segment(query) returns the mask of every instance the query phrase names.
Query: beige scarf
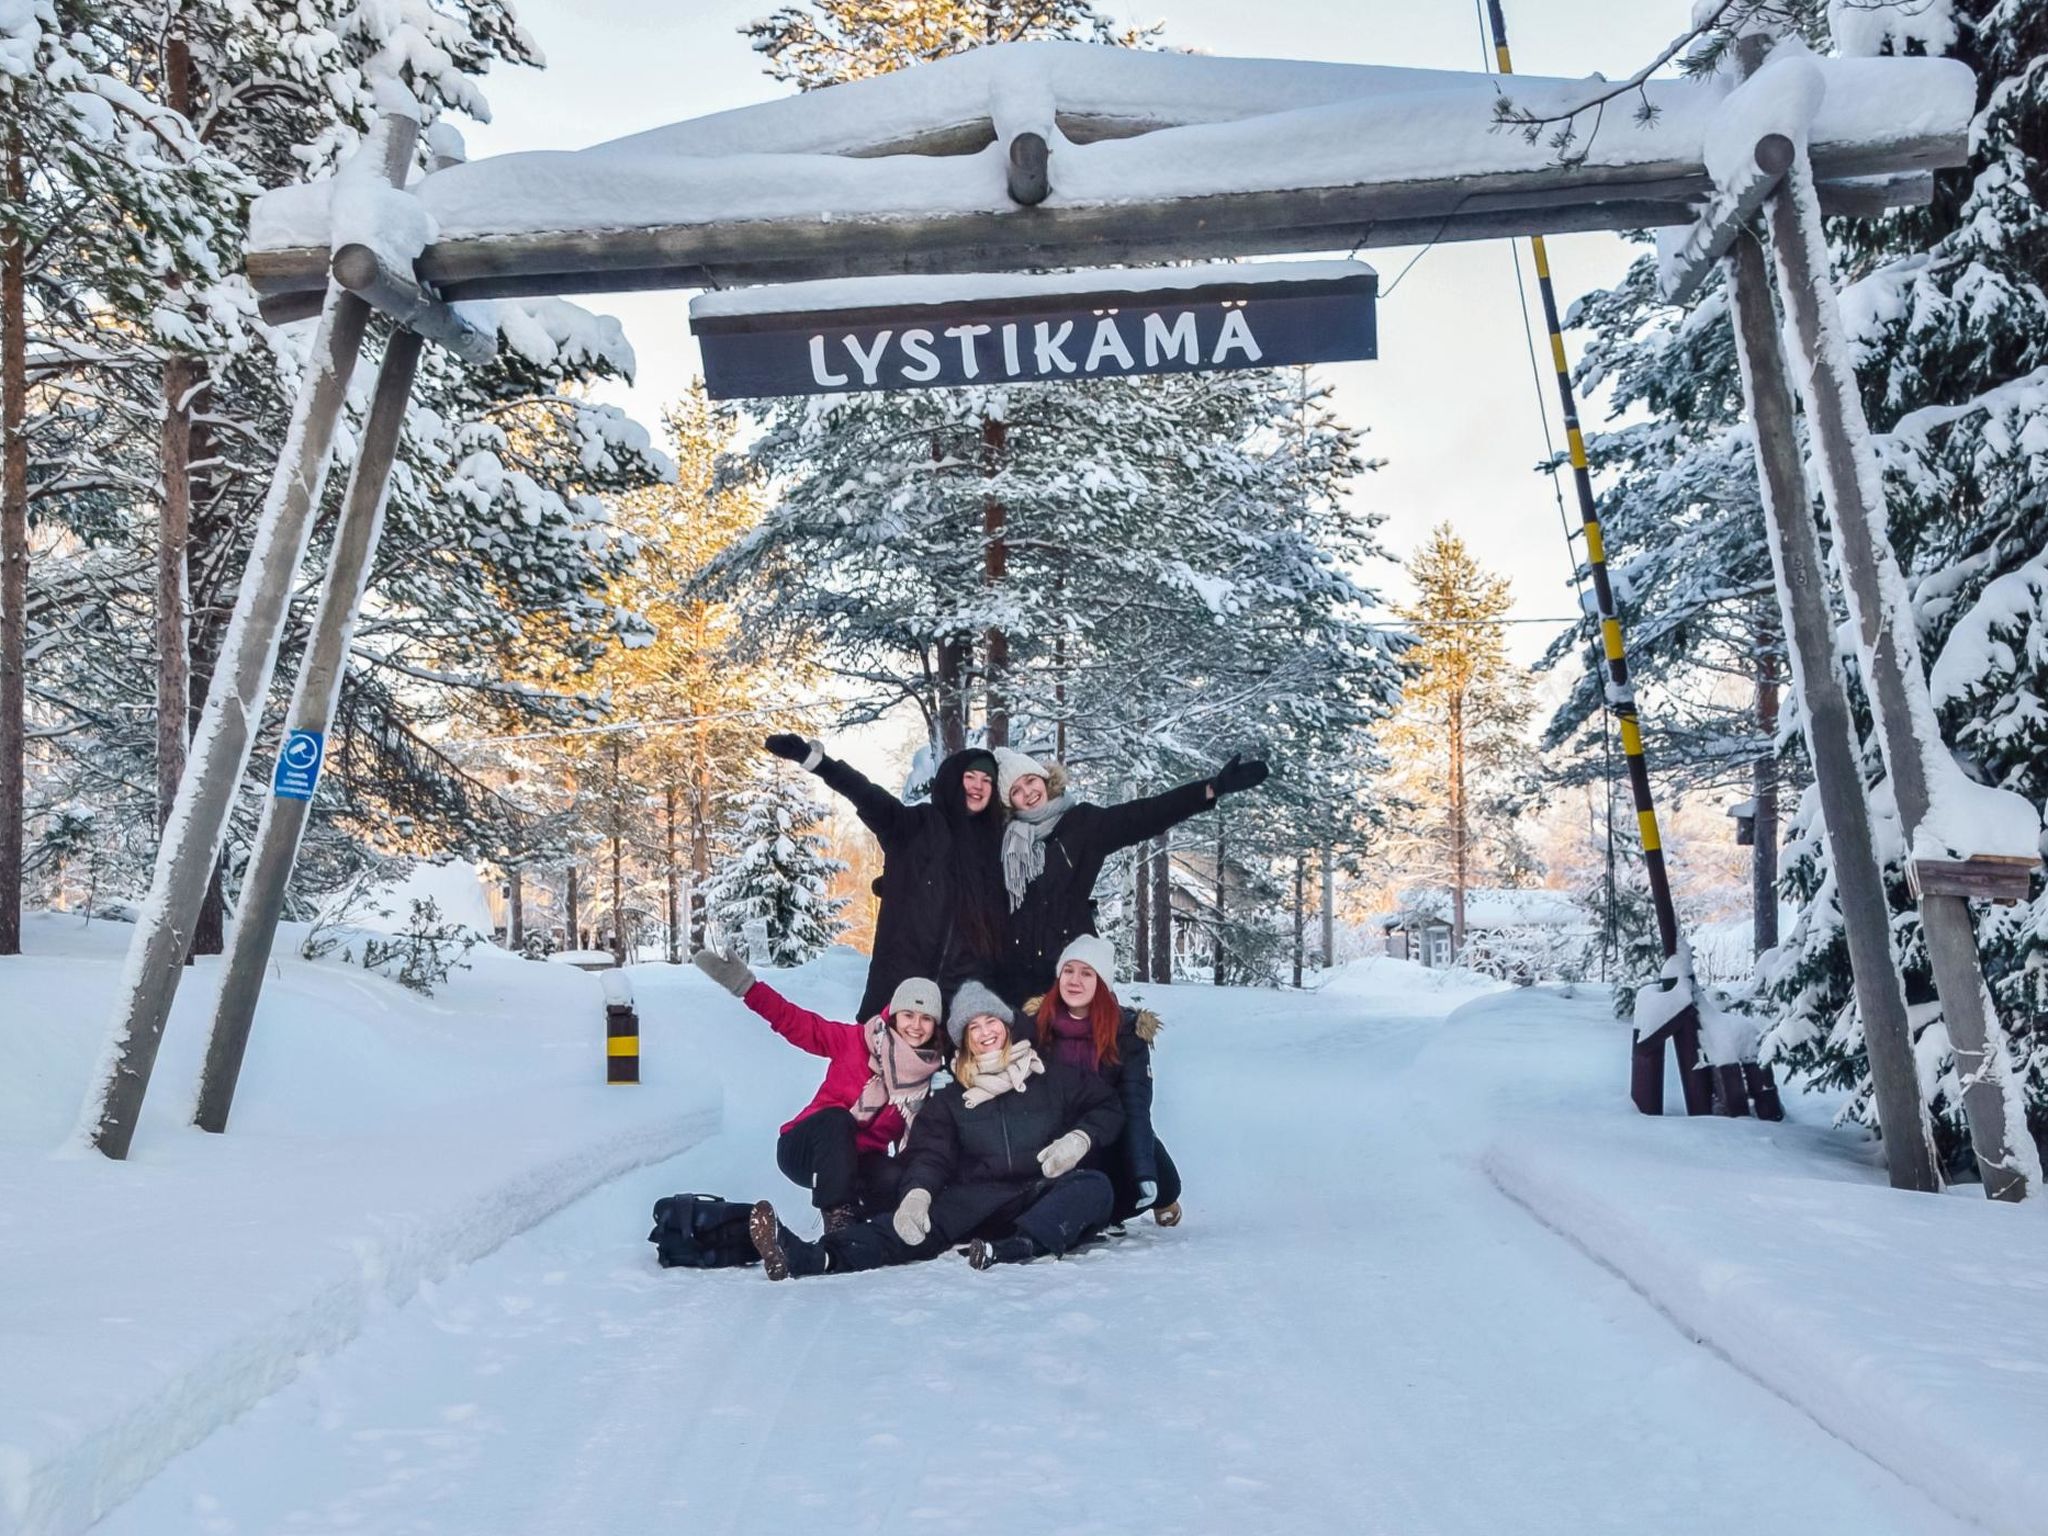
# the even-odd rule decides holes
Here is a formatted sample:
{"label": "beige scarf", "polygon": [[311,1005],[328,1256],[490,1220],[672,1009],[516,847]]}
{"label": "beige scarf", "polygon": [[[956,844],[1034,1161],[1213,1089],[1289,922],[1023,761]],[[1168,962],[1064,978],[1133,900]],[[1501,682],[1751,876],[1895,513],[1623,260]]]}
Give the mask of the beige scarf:
{"label": "beige scarf", "polygon": [[974,1063],[974,1084],[963,1091],[962,1104],[968,1108],[978,1107],[1009,1091],[1024,1092],[1029,1078],[1044,1071],[1043,1064],[1030,1042],[1013,1043],[1001,1050],[976,1056]]}
{"label": "beige scarf", "polygon": [[869,1053],[871,1075],[850,1111],[859,1124],[869,1124],[885,1106],[894,1105],[902,1115],[906,1133],[928,1094],[931,1078],[943,1065],[940,1053],[936,1049],[913,1047],[889,1027],[887,1015],[880,1015],[863,1025]]}

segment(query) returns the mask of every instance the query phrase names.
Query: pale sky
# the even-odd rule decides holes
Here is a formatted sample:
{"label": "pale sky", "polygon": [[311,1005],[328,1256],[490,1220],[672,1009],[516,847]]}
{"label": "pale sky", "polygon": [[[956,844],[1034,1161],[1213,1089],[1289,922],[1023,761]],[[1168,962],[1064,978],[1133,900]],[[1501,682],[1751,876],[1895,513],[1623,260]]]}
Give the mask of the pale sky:
{"label": "pale sky", "polygon": [[[1452,520],[1486,563],[1512,577],[1521,617],[1570,613],[1569,562],[1551,489],[1531,468],[1543,455],[1543,431],[1507,242],[1440,246],[1425,253],[1393,288],[1417,249],[1393,248],[1363,253],[1381,272],[1380,358],[1321,370],[1335,386],[1340,413],[1367,432],[1367,451],[1389,463],[1359,482],[1358,497],[1389,516],[1383,538],[1403,558],[1442,520]],[[522,149],[571,148],[782,94],[735,29],[772,0],[520,0],[519,13],[548,56],[547,69],[498,72],[485,83],[496,121],[464,127],[472,158]],[[1213,53],[1442,68],[1479,68],[1485,60],[1476,7],[1468,0],[1112,0],[1102,7],[1125,22],[1165,22],[1164,42]],[[1507,0],[1515,64],[1522,73],[1622,76],[1641,66],[1686,24],[1688,0]],[[649,426],[698,371],[686,320],[688,293],[587,296],[578,302],[620,316],[640,357],[637,387],[610,393]],[[1574,234],[1549,242],[1561,303],[1618,278],[1631,255],[1619,237]],[[1515,631],[1516,653],[1533,658],[1553,629],[1525,624]],[[1557,434],[1554,388],[1544,379],[1540,405]],[[1541,324],[1530,277],[1529,312]],[[1601,420],[1597,404],[1585,414],[1589,428]]]}

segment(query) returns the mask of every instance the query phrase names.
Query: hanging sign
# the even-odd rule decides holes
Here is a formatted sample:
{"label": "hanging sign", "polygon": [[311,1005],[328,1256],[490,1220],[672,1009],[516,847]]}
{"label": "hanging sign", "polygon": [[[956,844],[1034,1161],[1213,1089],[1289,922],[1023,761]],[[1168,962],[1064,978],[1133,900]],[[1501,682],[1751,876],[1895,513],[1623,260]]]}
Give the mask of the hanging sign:
{"label": "hanging sign", "polygon": [[279,799],[310,800],[316,787],[324,754],[324,734],[318,730],[296,729],[288,734],[279,755],[273,781],[273,793]]}
{"label": "hanging sign", "polygon": [[1376,358],[1376,273],[1362,262],[1224,264],[1156,270],[1101,270],[1066,274],[854,279],[708,293],[691,302],[691,327],[700,342],[707,393],[715,399],[1059,381],[1296,365]]}

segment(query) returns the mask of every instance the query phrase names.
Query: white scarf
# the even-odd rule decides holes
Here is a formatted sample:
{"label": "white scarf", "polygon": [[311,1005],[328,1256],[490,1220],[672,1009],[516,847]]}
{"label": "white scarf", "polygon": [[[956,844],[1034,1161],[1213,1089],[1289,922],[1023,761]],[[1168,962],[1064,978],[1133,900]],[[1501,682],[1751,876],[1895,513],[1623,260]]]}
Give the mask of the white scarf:
{"label": "white scarf", "polygon": [[1002,856],[1003,873],[1011,910],[1015,911],[1021,904],[1028,884],[1043,871],[1045,858],[1044,843],[1070,805],[1069,797],[1063,794],[1032,809],[1013,811],[1003,833]]}
{"label": "white scarf", "polygon": [[997,1051],[977,1055],[974,1060],[975,1079],[973,1085],[964,1090],[962,1100],[964,1107],[974,1108],[1012,1090],[1023,1094],[1029,1078],[1044,1071],[1044,1065],[1029,1041],[1009,1045]]}

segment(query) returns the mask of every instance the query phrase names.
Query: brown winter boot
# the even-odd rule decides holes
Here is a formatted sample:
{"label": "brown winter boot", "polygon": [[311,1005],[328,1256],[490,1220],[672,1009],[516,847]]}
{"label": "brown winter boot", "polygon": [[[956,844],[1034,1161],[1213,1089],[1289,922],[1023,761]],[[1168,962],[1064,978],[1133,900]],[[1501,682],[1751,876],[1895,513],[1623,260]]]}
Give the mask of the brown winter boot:
{"label": "brown winter boot", "polygon": [[1158,1207],[1153,1212],[1156,1224],[1162,1227],[1173,1227],[1179,1225],[1183,1215],[1181,1205],[1177,1200],[1164,1206]]}
{"label": "brown winter boot", "polygon": [[823,1231],[828,1234],[843,1230],[853,1224],[857,1214],[856,1207],[851,1204],[843,1204],[823,1209]]}

